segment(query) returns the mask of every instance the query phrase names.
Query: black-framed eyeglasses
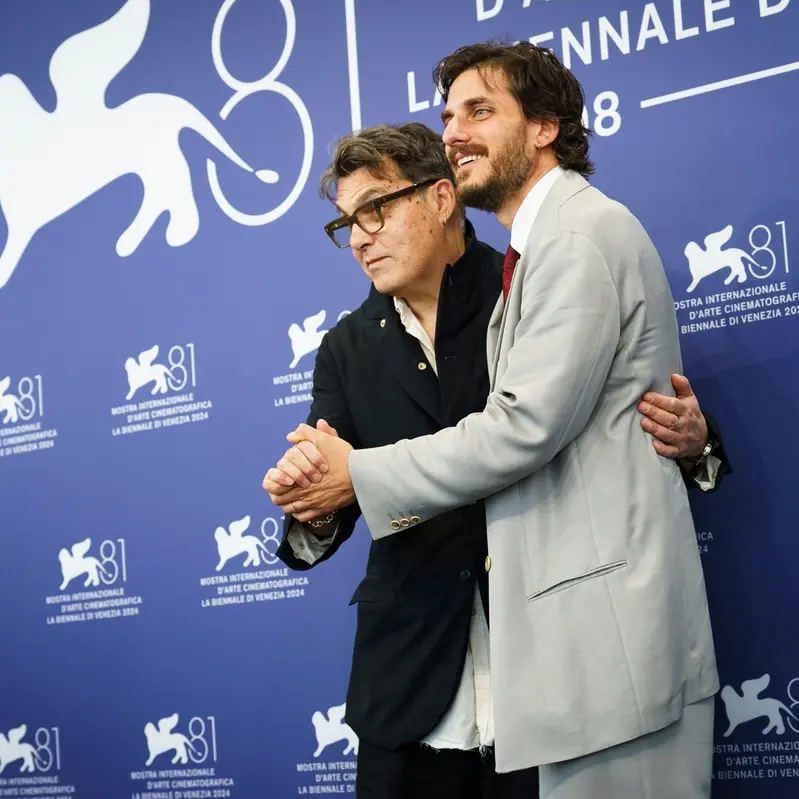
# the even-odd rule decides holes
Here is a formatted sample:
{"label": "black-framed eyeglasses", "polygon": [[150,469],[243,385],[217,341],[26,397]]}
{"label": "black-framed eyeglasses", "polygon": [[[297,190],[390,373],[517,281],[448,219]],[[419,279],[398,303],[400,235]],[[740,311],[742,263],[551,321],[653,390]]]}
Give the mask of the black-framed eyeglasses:
{"label": "black-framed eyeglasses", "polygon": [[374,234],[383,228],[385,221],[381,208],[388,203],[405,196],[412,194],[421,189],[433,184],[442,179],[441,177],[433,177],[380,197],[367,201],[354,210],[352,214],[342,216],[325,225],[324,230],[338,248],[349,248],[351,244],[352,225],[358,225],[366,234]]}

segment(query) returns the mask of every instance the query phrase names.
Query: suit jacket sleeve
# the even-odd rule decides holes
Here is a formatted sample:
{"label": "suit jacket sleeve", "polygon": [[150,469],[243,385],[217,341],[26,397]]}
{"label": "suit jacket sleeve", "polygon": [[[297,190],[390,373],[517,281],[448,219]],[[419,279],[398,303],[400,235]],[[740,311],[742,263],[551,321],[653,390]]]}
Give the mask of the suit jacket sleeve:
{"label": "suit jacket sleeve", "polygon": [[559,232],[544,243],[534,265],[518,264],[523,269],[522,311],[503,376],[490,394],[484,411],[467,416],[457,426],[429,435],[378,448],[350,452],[349,468],[355,492],[372,536],[376,539],[394,533],[390,523],[405,518],[417,523],[492,494],[539,470],[583,430],[599,397],[614,358],[620,335],[619,301],[611,275],[600,251],[587,237],[573,232]]}
{"label": "suit jacket sleeve", "polygon": [[[331,331],[323,338],[317,353],[314,370],[311,408],[306,422],[314,427],[319,419],[324,419],[338,432],[339,436],[354,446],[358,446],[356,431],[350,414],[337,361],[330,343]],[[338,511],[338,521],[334,535],[326,539],[317,539],[313,534],[313,528],[299,523],[289,514],[285,516],[282,541],[276,555],[289,567],[295,570],[307,570],[330,558],[351,535],[362,511],[356,503]],[[314,551],[300,558],[294,548],[303,544],[306,552]]]}

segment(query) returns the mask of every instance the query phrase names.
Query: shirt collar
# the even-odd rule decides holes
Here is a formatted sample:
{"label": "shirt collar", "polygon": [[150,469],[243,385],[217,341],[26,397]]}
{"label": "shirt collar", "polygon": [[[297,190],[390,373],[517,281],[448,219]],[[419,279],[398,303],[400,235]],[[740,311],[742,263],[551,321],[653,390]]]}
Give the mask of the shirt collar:
{"label": "shirt collar", "polygon": [[517,252],[522,254],[527,243],[529,236],[541,207],[547,195],[555,183],[565,170],[560,166],[556,166],[542,177],[531,189],[521,204],[513,220],[511,230],[511,246]]}
{"label": "shirt collar", "polygon": [[394,307],[399,315],[401,323],[406,330],[407,330],[413,326],[415,322],[418,326],[420,324],[408,305],[402,298],[395,296],[394,295],[393,300]]}

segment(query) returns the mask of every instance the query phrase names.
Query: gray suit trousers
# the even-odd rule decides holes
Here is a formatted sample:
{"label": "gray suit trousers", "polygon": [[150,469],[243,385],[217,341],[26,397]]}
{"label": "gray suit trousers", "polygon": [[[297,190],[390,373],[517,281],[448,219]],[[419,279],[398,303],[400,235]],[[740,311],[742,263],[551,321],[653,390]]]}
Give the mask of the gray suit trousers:
{"label": "gray suit trousers", "polygon": [[714,701],[712,697],[685,707],[681,721],[653,733],[587,756],[552,765],[544,765],[539,768],[540,799],[710,799],[713,744]]}

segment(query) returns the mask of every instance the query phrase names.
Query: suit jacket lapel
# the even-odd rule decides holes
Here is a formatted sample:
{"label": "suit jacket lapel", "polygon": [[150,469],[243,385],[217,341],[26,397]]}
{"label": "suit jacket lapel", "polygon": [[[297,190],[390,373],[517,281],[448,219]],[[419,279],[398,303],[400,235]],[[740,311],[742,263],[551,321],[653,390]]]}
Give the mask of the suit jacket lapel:
{"label": "suit jacket lapel", "polygon": [[390,298],[382,297],[374,291],[374,309],[378,313],[371,313],[362,323],[368,327],[365,337],[377,351],[380,363],[396,378],[398,389],[403,391],[420,406],[441,426],[446,426],[437,378],[435,372],[427,361],[419,342],[406,332]]}

